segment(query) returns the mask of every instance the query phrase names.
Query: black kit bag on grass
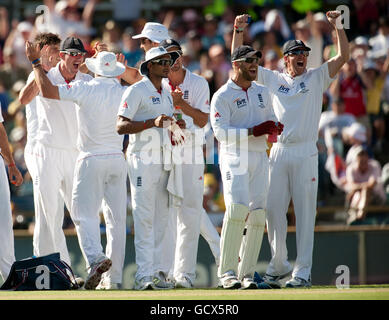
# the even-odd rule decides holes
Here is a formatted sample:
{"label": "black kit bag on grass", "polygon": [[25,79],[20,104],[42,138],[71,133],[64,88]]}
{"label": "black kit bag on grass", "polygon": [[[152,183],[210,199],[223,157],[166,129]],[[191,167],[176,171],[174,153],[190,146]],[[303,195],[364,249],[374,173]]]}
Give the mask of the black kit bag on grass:
{"label": "black kit bag on grass", "polygon": [[5,290],[25,291],[32,290],[67,290],[78,289],[79,285],[75,282],[75,278],[72,270],[69,265],[60,259],[60,253],[54,253],[48,255],[34,258],[30,258],[14,262],[8,277],[0,289]]}

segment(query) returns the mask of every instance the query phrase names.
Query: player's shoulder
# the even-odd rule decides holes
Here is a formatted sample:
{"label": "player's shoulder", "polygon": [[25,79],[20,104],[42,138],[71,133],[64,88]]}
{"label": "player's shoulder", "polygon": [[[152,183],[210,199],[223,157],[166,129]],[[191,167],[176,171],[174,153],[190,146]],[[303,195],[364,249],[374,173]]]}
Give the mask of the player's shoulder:
{"label": "player's shoulder", "polygon": [[252,83],[253,89],[260,92],[261,93],[262,93],[266,94],[270,92],[268,88],[265,86],[257,82],[253,81]]}
{"label": "player's shoulder", "polygon": [[215,98],[223,97],[224,98],[229,96],[233,93],[232,92],[231,88],[229,88],[228,82],[223,85],[214,93],[212,101]]}
{"label": "player's shoulder", "polygon": [[186,70],[186,71],[191,82],[196,84],[203,85],[208,85],[208,83],[206,79],[202,76],[192,72],[187,69]]}

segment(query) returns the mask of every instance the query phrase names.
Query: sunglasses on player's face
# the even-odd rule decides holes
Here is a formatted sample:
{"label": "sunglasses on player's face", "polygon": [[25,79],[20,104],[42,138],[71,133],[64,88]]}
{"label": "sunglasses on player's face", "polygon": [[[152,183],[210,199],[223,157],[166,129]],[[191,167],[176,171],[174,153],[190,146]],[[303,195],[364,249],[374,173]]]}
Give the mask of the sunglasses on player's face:
{"label": "sunglasses on player's face", "polygon": [[246,57],[248,58],[243,58],[235,60],[236,61],[242,61],[247,63],[250,64],[252,63],[259,64],[259,58],[257,57]]}
{"label": "sunglasses on player's face", "polygon": [[305,50],[294,50],[290,52],[289,51],[288,55],[296,56],[301,54],[305,56],[306,57],[310,56],[309,55],[309,52]]}
{"label": "sunglasses on player's face", "polygon": [[172,66],[173,62],[173,60],[171,59],[155,59],[151,61],[152,63],[157,64],[163,66],[168,66],[166,65]]}
{"label": "sunglasses on player's face", "polygon": [[69,55],[73,57],[84,56],[87,54],[84,52],[73,52],[65,51],[61,51],[61,52]]}

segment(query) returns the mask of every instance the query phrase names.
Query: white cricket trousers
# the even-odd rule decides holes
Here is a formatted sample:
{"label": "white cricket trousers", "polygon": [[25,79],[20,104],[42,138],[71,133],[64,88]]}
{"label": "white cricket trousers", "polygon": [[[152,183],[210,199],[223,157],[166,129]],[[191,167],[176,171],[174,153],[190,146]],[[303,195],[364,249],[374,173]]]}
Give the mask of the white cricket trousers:
{"label": "white cricket trousers", "polygon": [[282,275],[290,272],[292,268],[288,261],[286,242],[287,230],[287,220],[286,215],[290,201],[292,198],[296,220],[296,234],[297,256],[296,262],[293,269],[293,275],[308,280],[311,272],[314,237],[318,181],[318,152],[314,142],[291,145],[282,145],[279,143],[273,145],[270,155],[270,182],[267,205],[267,218],[268,238],[271,249],[272,258],[267,269],[267,274],[272,275]]}
{"label": "white cricket trousers", "polygon": [[[239,261],[239,254],[242,254],[248,246],[246,240],[243,236],[243,231],[248,222],[251,223],[251,219],[248,219],[249,215],[256,215],[256,220],[263,219],[263,228],[265,223],[264,210],[266,207],[268,188],[269,160],[266,151],[261,152],[247,151],[241,150],[239,155],[231,153],[221,153],[220,160],[220,168],[222,177],[224,198],[227,210],[223,220],[222,234],[220,243],[221,249],[220,264],[218,270],[219,277],[228,271],[233,270],[238,276],[238,267],[245,269],[247,261]],[[263,231],[259,236],[258,243],[253,244],[256,248],[252,254],[257,256],[249,258],[255,262],[250,263],[251,267],[247,274],[253,275],[262,241]],[[261,216],[257,217],[258,208],[262,210]],[[240,225],[235,228],[234,225]]]}
{"label": "white cricket trousers", "polygon": [[49,147],[37,142],[34,148],[34,154],[36,161],[36,175],[34,179],[34,192],[36,192],[35,201],[35,224],[33,240],[34,255],[39,256],[50,254],[54,252],[59,252],[61,259],[70,265],[71,264],[64,233],[62,228],[64,217],[64,208],[59,206],[62,202],[60,198],[61,195],[71,215],[71,198],[75,163],[78,155],[78,151],[71,149],[60,149]]}
{"label": "white cricket trousers", "polygon": [[[131,189],[132,211],[134,222],[134,230],[135,234],[134,241],[136,257],[137,271],[135,277],[138,280],[146,276],[153,276],[160,271],[166,272],[161,258],[166,251],[166,241],[163,241],[165,233],[169,232],[168,223],[169,215],[173,213],[169,208],[169,198],[167,188],[168,176],[169,172],[165,171],[162,164],[149,163],[147,159],[142,159],[140,151],[132,153],[128,153],[127,160],[129,164],[129,176]],[[160,159],[163,159],[161,151]]]}
{"label": "white cricket trousers", "polygon": [[104,255],[101,243],[99,210],[104,199],[103,212],[106,225],[107,237],[106,256],[112,260],[112,266],[106,276],[110,278],[112,283],[122,283],[122,276],[125,254],[126,232],[126,202],[127,192],[126,188],[127,170],[127,164],[122,153],[120,152],[109,154],[96,154],[87,156],[80,154],[75,167],[75,172],[72,196],[72,217],[76,227],[80,247],[88,267],[98,259]]}
{"label": "white cricket trousers", "polygon": [[10,201],[10,192],[8,179],[3,159],[0,155],[0,274],[5,282],[12,265],[15,261],[14,250],[14,239],[13,230],[12,215]]}

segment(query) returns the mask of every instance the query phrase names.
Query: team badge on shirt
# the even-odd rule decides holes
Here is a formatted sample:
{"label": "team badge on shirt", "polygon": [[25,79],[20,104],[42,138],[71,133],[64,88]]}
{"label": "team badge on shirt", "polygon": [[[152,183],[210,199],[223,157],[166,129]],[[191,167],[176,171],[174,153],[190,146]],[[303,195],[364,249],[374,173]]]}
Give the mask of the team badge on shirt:
{"label": "team badge on shirt", "polygon": [[289,93],[290,88],[285,87],[284,85],[281,85],[278,90],[278,92],[279,92],[287,94]]}
{"label": "team badge on shirt", "polygon": [[183,98],[184,100],[188,100],[189,98],[189,90],[185,90],[183,94]]}
{"label": "team badge on shirt", "polygon": [[153,104],[161,104],[160,98],[158,97],[151,96],[150,98],[151,98]]}
{"label": "team badge on shirt", "polygon": [[265,107],[262,95],[260,94],[258,94],[259,104],[258,106],[261,108],[265,108]]}
{"label": "team badge on shirt", "polygon": [[304,93],[308,92],[309,90],[308,88],[307,90],[305,83],[303,82],[300,83],[300,88],[299,92]]}
{"label": "team badge on shirt", "polygon": [[241,108],[247,106],[247,102],[245,98],[239,99],[239,98],[235,100],[234,101],[235,104],[236,102],[237,108]]}

